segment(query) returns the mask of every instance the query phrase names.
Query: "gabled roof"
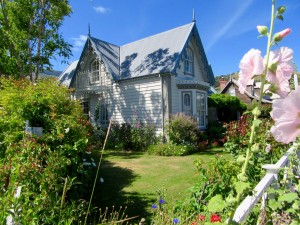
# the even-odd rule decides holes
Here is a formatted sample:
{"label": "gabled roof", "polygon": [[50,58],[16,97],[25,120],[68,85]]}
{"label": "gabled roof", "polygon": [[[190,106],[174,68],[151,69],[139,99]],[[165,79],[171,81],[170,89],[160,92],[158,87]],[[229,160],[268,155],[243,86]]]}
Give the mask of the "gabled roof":
{"label": "gabled roof", "polygon": [[95,52],[103,61],[106,67],[107,68],[114,79],[117,80],[119,79],[119,64],[120,58],[119,53],[121,48],[117,46],[107,42],[91,37],[88,37],[88,41],[90,41],[91,45],[93,48]]}
{"label": "gabled roof", "polygon": [[79,61],[80,60],[75,60],[77,61],[74,61],[63,71],[59,77],[59,79],[60,83],[68,87],[70,87],[71,82],[73,78],[75,70]]}
{"label": "gabled roof", "polygon": [[[119,47],[110,43],[89,36],[82,53],[83,54],[90,45],[101,60],[102,59],[107,69],[108,69],[114,80],[119,80],[159,73],[170,73],[175,74],[175,71],[178,66],[184,50],[186,48],[187,44],[191,37],[195,37],[199,53],[201,55],[205,70],[204,74],[207,82],[214,84],[214,76],[211,68],[207,61],[205,53],[196,27],[195,22],[187,24],[134,42]],[[83,55],[81,55],[79,62],[83,59]]]}
{"label": "gabled roof", "polygon": [[[227,83],[223,90],[222,89],[221,94],[225,94],[230,87],[230,86],[234,84],[235,85],[238,87],[239,87],[239,83],[238,81],[234,79],[230,79]],[[244,94],[250,98],[253,99],[259,100],[259,97],[255,95],[253,95],[249,92],[245,90]],[[272,101],[264,98],[262,100],[263,103],[272,103]],[[254,84],[256,83],[254,82],[251,81],[250,83],[249,81],[247,85]]]}
{"label": "gabled roof", "polygon": [[120,55],[121,74],[121,78],[125,78],[141,76],[151,74],[163,73],[172,71],[183,49],[194,26],[194,23],[189,23],[189,24],[170,30],[133,42],[123,46],[121,46]]}

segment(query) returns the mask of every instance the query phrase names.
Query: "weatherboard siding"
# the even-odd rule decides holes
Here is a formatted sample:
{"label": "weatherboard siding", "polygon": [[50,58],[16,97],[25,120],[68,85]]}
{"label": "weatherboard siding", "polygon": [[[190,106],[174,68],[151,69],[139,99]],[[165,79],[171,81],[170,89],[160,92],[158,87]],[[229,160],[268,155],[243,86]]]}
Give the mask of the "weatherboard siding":
{"label": "weatherboard siding", "polygon": [[145,123],[155,124],[158,130],[162,130],[162,101],[161,84],[161,80],[159,76],[152,76],[152,77],[141,79],[134,79],[126,81],[122,81],[113,86],[113,98],[114,100],[112,104],[113,119],[120,123],[128,122],[132,123],[136,123],[136,121],[141,121]]}

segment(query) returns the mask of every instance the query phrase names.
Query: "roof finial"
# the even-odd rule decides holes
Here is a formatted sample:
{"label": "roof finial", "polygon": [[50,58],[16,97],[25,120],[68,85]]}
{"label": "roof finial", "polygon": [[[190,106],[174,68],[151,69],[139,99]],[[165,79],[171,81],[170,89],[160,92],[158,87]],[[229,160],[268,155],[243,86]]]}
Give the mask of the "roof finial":
{"label": "roof finial", "polygon": [[88,23],[88,35],[90,38],[90,23]]}
{"label": "roof finial", "polygon": [[193,7],[193,18],[192,22],[196,22],[195,15],[195,9]]}

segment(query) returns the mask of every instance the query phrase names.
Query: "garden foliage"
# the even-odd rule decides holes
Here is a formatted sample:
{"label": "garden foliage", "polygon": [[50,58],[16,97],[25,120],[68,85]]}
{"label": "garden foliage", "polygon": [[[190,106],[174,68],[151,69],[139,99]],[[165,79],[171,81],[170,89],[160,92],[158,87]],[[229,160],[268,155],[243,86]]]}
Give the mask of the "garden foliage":
{"label": "garden foliage", "polygon": [[172,143],[180,145],[181,144],[192,144],[196,141],[198,130],[197,125],[197,121],[193,118],[183,113],[177,113],[179,114],[172,115],[166,127],[166,130],[169,137],[169,139]]}
{"label": "garden foliage", "polygon": [[236,97],[225,94],[211,94],[208,98],[208,105],[209,107],[213,107],[217,109],[217,113],[219,121],[223,122],[227,122],[238,119],[237,118],[237,112],[243,113],[247,108],[247,105],[241,101]]}
{"label": "garden foliage", "polygon": [[[83,160],[89,142],[90,128],[82,116],[82,110],[79,102],[70,100],[69,90],[59,86],[54,79],[41,80],[34,84],[26,80],[16,80],[0,78],[0,188],[0,198],[2,203],[0,207],[1,215],[1,223],[9,215],[10,209],[14,207],[13,217],[16,222],[22,224],[57,224],[78,219],[84,214],[83,210],[84,202],[78,199],[84,199],[89,196],[90,184],[93,177],[91,175],[92,169],[83,166]],[[26,119],[30,126],[43,126],[43,135],[40,137],[24,132]],[[14,194],[19,186],[21,193],[19,198],[14,198]]]}

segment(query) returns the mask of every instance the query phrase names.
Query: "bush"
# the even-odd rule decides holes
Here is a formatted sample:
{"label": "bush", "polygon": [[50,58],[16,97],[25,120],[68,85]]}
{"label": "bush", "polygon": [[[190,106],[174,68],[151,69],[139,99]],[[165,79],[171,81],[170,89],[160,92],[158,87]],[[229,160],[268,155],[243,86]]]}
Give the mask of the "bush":
{"label": "bush", "polygon": [[[275,163],[290,146],[277,142],[270,133],[270,129],[274,122],[270,119],[266,118],[259,118],[262,122],[263,126],[260,126],[256,131],[254,139],[254,143],[258,143],[253,148],[251,151],[253,155],[253,161],[250,163],[247,176],[248,175],[253,181],[258,182],[263,174],[263,172],[260,165],[267,163]],[[239,121],[232,121],[226,125],[227,130],[225,136],[226,142],[224,145],[226,151],[231,153],[235,158],[239,156],[244,154],[245,158],[245,153],[248,146],[248,141],[250,136],[250,132],[249,128],[251,125],[252,119],[252,115],[243,115]]]}
{"label": "bush", "polygon": [[197,126],[197,121],[193,118],[182,113],[179,113],[172,116],[167,126],[166,127],[166,131],[167,129],[169,139],[172,143],[180,145],[186,145],[186,144],[190,145],[194,145],[197,138],[198,129]]}
{"label": "bush", "polygon": [[236,97],[225,94],[213,94],[209,96],[208,101],[208,106],[210,107],[214,107],[217,109],[217,113],[219,121],[223,122],[227,122],[238,119],[237,118],[237,112],[243,112],[247,109],[247,105],[241,101]]}
{"label": "bush", "polygon": [[217,144],[222,145],[224,142],[224,138],[226,130],[226,129],[222,123],[218,121],[212,121],[214,122],[209,122],[206,132],[206,134],[208,138],[209,144],[214,144],[219,143]]}
{"label": "bush", "polygon": [[124,124],[113,123],[111,129],[110,135],[107,144],[107,149],[118,150],[126,150],[141,151],[146,150],[149,145],[157,143],[159,139],[156,135],[155,129],[155,125],[150,125],[139,122],[135,124],[122,123]]}
{"label": "bush", "polygon": [[[12,200],[23,210],[15,210],[15,222],[22,224],[58,224],[58,221],[79,219],[83,215],[82,210],[85,204],[79,199],[88,199],[90,194],[93,169],[83,167],[83,159],[90,144],[91,128],[89,123],[84,120],[79,102],[71,100],[69,90],[60,86],[52,79],[39,80],[35,85],[26,80],[15,80],[0,78],[0,186],[0,200],[5,203],[7,208],[11,207]],[[26,119],[32,126],[43,126],[43,135],[39,137],[24,132]],[[12,198],[17,187],[21,187],[21,196],[17,199]],[[7,210],[4,219],[9,214]]]}

